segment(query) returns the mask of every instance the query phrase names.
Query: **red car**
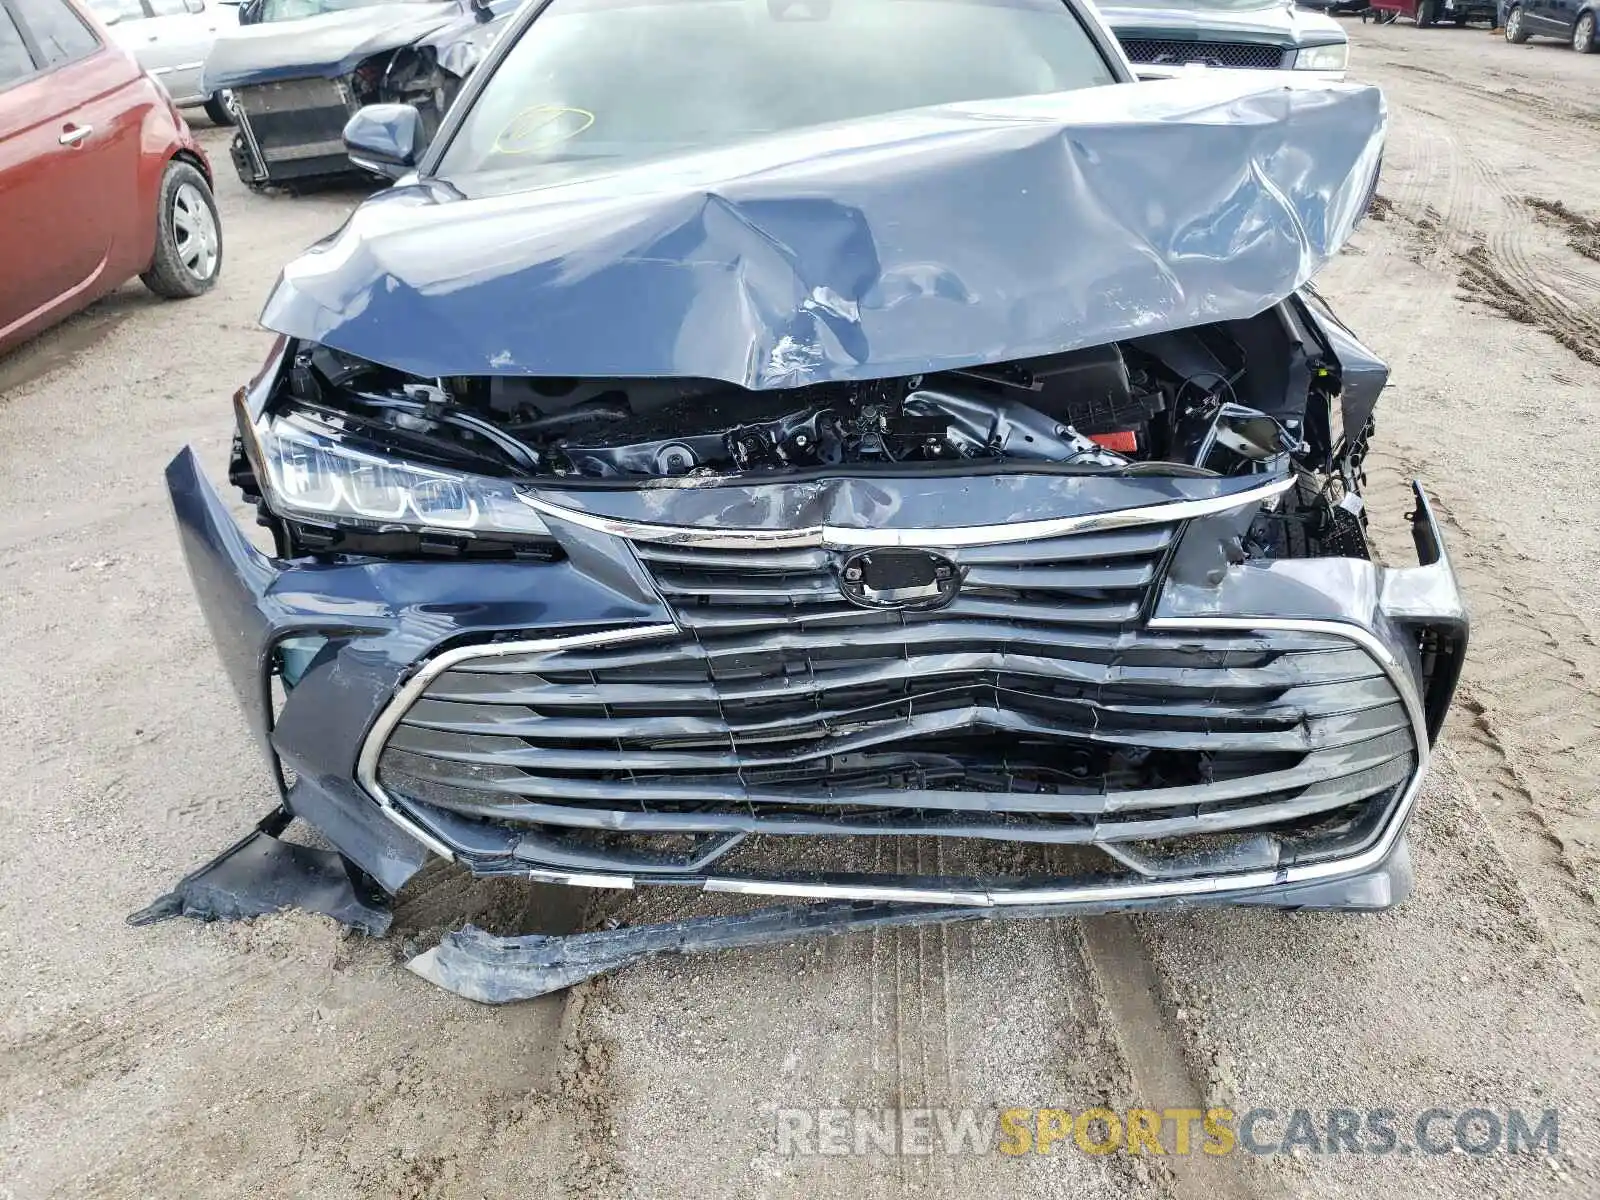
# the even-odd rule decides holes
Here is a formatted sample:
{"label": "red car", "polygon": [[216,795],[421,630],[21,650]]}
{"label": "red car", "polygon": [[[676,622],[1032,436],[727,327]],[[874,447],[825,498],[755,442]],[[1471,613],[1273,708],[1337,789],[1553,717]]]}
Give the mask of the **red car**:
{"label": "red car", "polygon": [[76,0],[0,0],[0,265],[0,352],[86,305],[138,274],[157,295],[176,298],[197,296],[213,286],[221,266],[222,244],[209,162],[166,93]]}

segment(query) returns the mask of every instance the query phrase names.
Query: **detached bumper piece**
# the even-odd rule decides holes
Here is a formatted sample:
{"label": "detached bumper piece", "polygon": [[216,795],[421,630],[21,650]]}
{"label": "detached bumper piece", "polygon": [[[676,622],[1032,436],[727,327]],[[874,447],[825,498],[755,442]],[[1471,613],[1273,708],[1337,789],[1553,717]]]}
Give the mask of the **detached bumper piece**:
{"label": "detached bumper piece", "polygon": [[[782,945],[809,938],[891,928],[976,920],[1077,917],[1152,907],[1152,902],[1130,900],[1097,904],[1020,905],[1005,908],[862,901],[824,902],[768,908],[747,913],[562,936],[499,937],[472,926],[451,934],[406,964],[410,970],[444,989],[480,1003],[497,1004],[535,998],[652,957]],[[1232,897],[1226,903],[1256,903],[1285,908],[1385,909],[1411,890],[1411,865],[1403,846],[1379,871],[1334,883]]]}
{"label": "detached bumper piece", "polygon": [[128,918],[129,924],[139,926],[182,915],[203,920],[235,920],[296,908],[319,913],[378,937],[388,931],[391,920],[387,897],[358,870],[352,870],[338,853],[286,842],[279,839],[293,817],[281,807],[262,821],[253,832],[180,881],[174,890]]}

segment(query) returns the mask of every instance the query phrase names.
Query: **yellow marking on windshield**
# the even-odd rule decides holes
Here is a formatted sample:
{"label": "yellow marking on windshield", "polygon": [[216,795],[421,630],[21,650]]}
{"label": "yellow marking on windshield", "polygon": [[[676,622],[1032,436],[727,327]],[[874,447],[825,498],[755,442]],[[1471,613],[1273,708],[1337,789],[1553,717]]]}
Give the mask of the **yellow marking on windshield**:
{"label": "yellow marking on windshield", "polygon": [[534,153],[578,136],[595,123],[595,115],[588,110],[549,104],[526,108],[514,115],[496,137],[493,149],[498,154],[513,155]]}

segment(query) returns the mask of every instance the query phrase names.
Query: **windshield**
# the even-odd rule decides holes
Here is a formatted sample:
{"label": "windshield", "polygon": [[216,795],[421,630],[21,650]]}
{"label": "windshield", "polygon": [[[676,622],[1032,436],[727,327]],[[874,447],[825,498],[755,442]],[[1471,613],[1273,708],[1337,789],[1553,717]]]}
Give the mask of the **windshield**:
{"label": "windshield", "polygon": [[715,147],[763,134],[935,104],[1056,92],[1112,83],[1117,78],[1064,0],[552,0],[500,64],[447,149],[437,173],[451,178],[482,171],[523,171],[549,164],[592,160],[608,166],[677,150]]}
{"label": "windshield", "polygon": [[381,3],[408,2],[414,3],[429,2],[434,0],[261,0],[257,20],[262,23],[300,19],[341,11],[372,6]]}

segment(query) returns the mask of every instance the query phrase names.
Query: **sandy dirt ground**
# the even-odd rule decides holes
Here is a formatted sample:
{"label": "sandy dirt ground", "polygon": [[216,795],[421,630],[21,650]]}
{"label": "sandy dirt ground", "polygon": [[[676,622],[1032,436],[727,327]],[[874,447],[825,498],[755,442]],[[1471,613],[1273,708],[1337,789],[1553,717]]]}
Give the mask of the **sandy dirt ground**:
{"label": "sandy dirt ground", "polygon": [[[357,196],[253,197],[234,182],[220,131],[202,133],[219,167],[228,259],[219,290],[198,302],[161,304],[133,284],[0,363],[0,802],[0,1196],[721,1197],[1527,1197],[1600,1195],[1600,920],[1600,640],[1600,533],[1592,507],[1600,428],[1600,64],[1552,43],[1512,47],[1482,31],[1350,23],[1355,76],[1384,86],[1393,116],[1378,213],[1320,282],[1345,319],[1393,364],[1368,489],[1382,555],[1407,561],[1405,479],[1420,475],[1438,498],[1477,622],[1467,676],[1411,836],[1420,884],[1405,906],[1376,918],[1232,912],[929,929],[650,964],[536,1003],[489,1010],[440,993],[399,966],[419,938],[470,918],[507,931],[548,920],[546,895],[430,869],[404,893],[391,936],[374,942],[302,913],[231,925],[128,928],[122,919],[247,829],[273,802],[192,600],[165,505],[161,467],[188,440],[220,480],[229,431],[228,394],[257,367],[268,342],[253,320],[281,261],[340,221]],[[779,1108],[1085,1106],[1159,1106],[1560,1110],[1560,1144],[1553,1154],[1131,1156],[781,1156],[773,1133]],[[579,919],[640,921],[666,911],[667,900],[606,896]]]}

